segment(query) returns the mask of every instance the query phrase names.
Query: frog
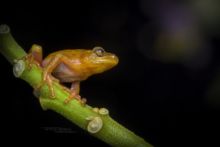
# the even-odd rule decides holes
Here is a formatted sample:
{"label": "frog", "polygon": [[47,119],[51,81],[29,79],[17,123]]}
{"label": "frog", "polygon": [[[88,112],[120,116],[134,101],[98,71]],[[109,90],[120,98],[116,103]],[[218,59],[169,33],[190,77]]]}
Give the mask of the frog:
{"label": "frog", "polygon": [[71,83],[70,89],[65,87],[64,86],[64,90],[68,91],[70,94],[68,98],[66,98],[65,103],[67,103],[71,100],[75,98],[82,101],[80,94],[80,83],[88,78],[93,75],[102,73],[112,68],[118,64],[119,58],[115,54],[105,51],[101,46],[97,46],[92,49],[65,49],[57,51],[51,53],[43,59],[43,54],[41,45],[34,44],[31,48],[28,55],[32,61],[34,60],[38,65],[43,68],[42,81],[48,85],[50,92],[51,97],[55,97],[55,93],[52,84],[53,81],[57,81],[61,83]]}

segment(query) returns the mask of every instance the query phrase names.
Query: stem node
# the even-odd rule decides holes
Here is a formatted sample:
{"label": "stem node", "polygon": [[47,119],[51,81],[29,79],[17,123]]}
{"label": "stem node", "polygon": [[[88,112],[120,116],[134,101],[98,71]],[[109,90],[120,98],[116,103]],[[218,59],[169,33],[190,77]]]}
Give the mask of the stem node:
{"label": "stem node", "polygon": [[0,34],[6,34],[10,32],[10,30],[9,26],[5,24],[1,24],[0,27]]}
{"label": "stem node", "polygon": [[15,60],[15,63],[13,67],[13,72],[14,76],[18,78],[19,77],[20,77],[25,69],[25,62],[22,60]]}

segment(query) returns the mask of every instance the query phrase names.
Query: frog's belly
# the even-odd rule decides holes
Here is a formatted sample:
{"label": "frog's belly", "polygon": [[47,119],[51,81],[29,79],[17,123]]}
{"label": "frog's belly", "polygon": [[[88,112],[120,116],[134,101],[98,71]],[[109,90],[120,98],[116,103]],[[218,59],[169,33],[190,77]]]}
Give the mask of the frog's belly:
{"label": "frog's belly", "polygon": [[80,81],[80,79],[79,75],[78,75],[72,70],[67,66],[64,64],[62,63],[58,65],[53,72],[52,75],[57,78],[62,82],[67,82]]}

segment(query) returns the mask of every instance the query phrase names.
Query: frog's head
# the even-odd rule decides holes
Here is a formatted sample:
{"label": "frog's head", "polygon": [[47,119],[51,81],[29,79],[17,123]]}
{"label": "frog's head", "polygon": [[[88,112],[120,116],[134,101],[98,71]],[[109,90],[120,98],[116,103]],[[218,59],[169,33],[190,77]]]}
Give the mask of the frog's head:
{"label": "frog's head", "polygon": [[114,54],[106,52],[102,47],[94,47],[93,49],[89,51],[89,55],[87,57],[84,61],[88,66],[93,74],[100,73],[101,73],[109,69],[110,69],[118,64],[119,60],[117,56]]}

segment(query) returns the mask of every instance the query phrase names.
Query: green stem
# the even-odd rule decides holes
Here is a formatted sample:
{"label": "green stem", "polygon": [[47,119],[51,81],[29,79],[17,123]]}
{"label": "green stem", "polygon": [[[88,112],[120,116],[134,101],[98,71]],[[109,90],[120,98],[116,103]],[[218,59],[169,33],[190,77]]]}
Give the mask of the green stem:
{"label": "green stem", "polygon": [[0,28],[0,36],[1,34],[0,41],[0,51],[8,61],[12,64],[14,59],[18,59],[26,55],[26,52],[19,46],[10,33],[10,28],[6,25],[1,25]]}
{"label": "green stem", "polygon": [[[153,147],[143,139],[121,125],[115,121],[108,115],[108,111],[105,109],[95,109],[88,105],[82,105],[79,101],[75,99],[66,104],[65,105],[64,101],[69,95],[58,82],[53,82],[53,86],[55,93],[55,98],[51,99],[49,90],[47,84],[43,84],[39,91],[35,93],[37,97],[41,97],[39,99],[41,105],[44,110],[50,109],[62,115],[83,129],[87,131],[92,135],[107,143],[112,146],[119,147]],[[15,76],[20,78],[24,80],[32,86],[33,88],[38,86],[42,81],[42,68],[38,66],[32,62],[28,59],[23,58],[27,53],[19,46],[10,33],[10,28],[6,25],[0,25],[0,51],[12,65],[15,61],[14,70]]]}

